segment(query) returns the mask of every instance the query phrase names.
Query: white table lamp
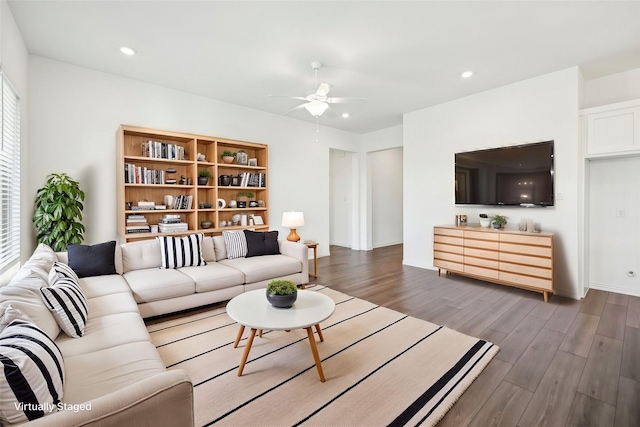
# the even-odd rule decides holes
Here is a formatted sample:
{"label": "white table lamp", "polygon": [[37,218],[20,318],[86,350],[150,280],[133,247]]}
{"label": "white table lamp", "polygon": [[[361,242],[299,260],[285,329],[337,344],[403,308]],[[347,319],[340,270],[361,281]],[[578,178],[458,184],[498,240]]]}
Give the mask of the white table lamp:
{"label": "white table lamp", "polygon": [[304,226],[304,217],[302,212],[295,212],[284,212],[282,218],[282,227],[290,227],[290,233],[287,237],[287,240],[291,241],[296,242],[300,240],[300,236],[297,234],[296,229],[297,227]]}

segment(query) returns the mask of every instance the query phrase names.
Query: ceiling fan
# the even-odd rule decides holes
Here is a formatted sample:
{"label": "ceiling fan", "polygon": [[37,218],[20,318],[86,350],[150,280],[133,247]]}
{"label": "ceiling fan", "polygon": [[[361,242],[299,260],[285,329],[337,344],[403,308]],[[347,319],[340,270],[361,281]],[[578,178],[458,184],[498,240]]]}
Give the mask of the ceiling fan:
{"label": "ceiling fan", "polygon": [[361,103],[366,102],[366,98],[342,97],[327,97],[332,86],[328,83],[317,83],[317,74],[322,65],[320,62],[315,61],[310,64],[315,73],[315,90],[303,97],[280,95],[268,95],[275,97],[285,97],[298,100],[307,101],[285,112],[284,116],[294,111],[305,109],[313,116],[317,118],[321,116],[326,112],[327,116],[331,118],[336,117],[335,111],[331,108],[329,104],[349,103]]}

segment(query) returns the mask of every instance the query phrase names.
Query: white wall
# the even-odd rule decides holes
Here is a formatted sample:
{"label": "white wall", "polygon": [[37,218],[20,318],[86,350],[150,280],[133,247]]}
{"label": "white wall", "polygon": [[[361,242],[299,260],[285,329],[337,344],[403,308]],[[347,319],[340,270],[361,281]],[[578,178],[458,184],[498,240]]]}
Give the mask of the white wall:
{"label": "white wall", "polygon": [[[21,176],[15,180],[20,186],[21,194],[26,195],[30,190],[28,174],[24,172],[28,169],[29,147],[29,134],[28,130],[29,116],[28,53],[11,11],[5,0],[0,0],[0,61],[3,71],[17,91],[20,97],[21,123]],[[22,236],[26,235],[23,231],[32,229],[33,204],[36,192],[32,192],[30,197],[21,197],[21,226]],[[27,259],[34,247],[25,243],[25,239],[21,238],[21,259]]]}
{"label": "white wall", "polygon": [[595,79],[584,81],[584,105],[580,108],[588,108],[621,102],[637,99],[640,99],[640,68],[634,69]]}
{"label": "white wall", "polygon": [[372,244],[374,248],[402,243],[403,233],[403,151],[401,147],[368,153],[367,167],[371,170],[371,212]]}
{"label": "white wall", "polygon": [[[328,255],[329,233],[329,183],[325,177],[329,169],[329,148],[358,152],[359,140],[357,135],[325,127],[320,127],[319,142],[315,143],[316,129],[314,124],[266,113],[63,63],[36,56],[29,56],[29,79],[31,103],[29,130],[32,148],[25,174],[28,180],[27,194],[33,194],[50,172],[66,172],[79,181],[86,195],[83,223],[87,229],[85,241],[90,244],[116,238],[116,132],[120,124],[124,124],[252,141],[269,144],[270,204],[270,226],[281,233],[289,233],[280,226],[282,212],[292,210],[305,212],[305,226],[297,230],[303,238],[314,235],[320,244],[318,256]],[[33,248],[35,238],[32,233],[23,239]]]}
{"label": "white wall", "polygon": [[353,168],[354,156],[356,159],[358,154],[341,150],[331,150],[329,178],[330,186],[330,244],[346,247],[352,247],[353,241],[353,229],[354,218],[354,210],[357,205],[357,200],[354,200],[353,181],[358,178],[353,176]]}
{"label": "white wall", "polygon": [[[576,298],[581,296],[578,259],[580,188],[579,178],[582,174],[580,160],[578,112],[581,75],[577,67],[573,67],[407,114],[404,121],[404,264],[433,269],[433,226],[453,223],[456,214],[468,214],[470,222],[476,222],[480,212],[505,214],[508,218],[507,228],[516,228],[519,221],[525,218],[541,223],[543,231],[556,233],[554,252],[556,293]],[[454,152],[463,151],[551,139],[555,140],[555,178],[556,206],[549,208],[528,209],[500,207],[457,207],[454,203],[453,181],[454,173]]]}

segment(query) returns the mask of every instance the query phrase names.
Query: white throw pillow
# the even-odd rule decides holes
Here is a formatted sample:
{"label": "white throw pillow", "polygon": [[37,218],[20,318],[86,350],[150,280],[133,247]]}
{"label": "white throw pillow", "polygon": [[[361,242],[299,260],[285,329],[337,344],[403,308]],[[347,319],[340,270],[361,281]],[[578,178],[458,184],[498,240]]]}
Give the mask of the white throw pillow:
{"label": "white throw pillow", "polygon": [[179,237],[169,236],[161,236],[157,237],[160,244],[160,248],[162,261],[161,268],[167,269],[191,266],[202,266],[207,264],[203,257],[202,252],[203,240],[204,236],[201,232],[197,234],[192,234]]}
{"label": "white throw pillow", "polygon": [[227,254],[227,258],[230,259],[246,257],[248,249],[246,238],[243,231],[223,231],[223,236],[225,243]]}
{"label": "white throw pillow", "polygon": [[0,353],[3,357],[4,369],[0,370],[0,423],[5,424],[15,424],[25,422],[42,417],[57,410],[56,406],[63,398],[64,372],[64,363],[62,355],[56,344],[43,331],[33,324],[22,320],[13,320],[0,334]]}

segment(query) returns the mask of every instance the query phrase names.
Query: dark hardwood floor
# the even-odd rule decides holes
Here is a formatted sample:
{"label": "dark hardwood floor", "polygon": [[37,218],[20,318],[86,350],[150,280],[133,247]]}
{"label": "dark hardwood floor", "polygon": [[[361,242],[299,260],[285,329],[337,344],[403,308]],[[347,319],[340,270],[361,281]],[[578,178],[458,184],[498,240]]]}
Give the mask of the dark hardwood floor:
{"label": "dark hardwood floor", "polygon": [[590,290],[581,302],[553,295],[548,303],[543,303],[542,294],[489,283],[454,275],[440,277],[433,271],[402,265],[402,245],[396,245],[368,251],[353,251],[347,248],[332,246],[330,256],[318,259],[318,277],[310,281],[434,323],[444,325],[463,333],[488,340],[500,346],[498,354],[438,425],[443,426],[532,426],[543,425],[566,426],[640,426],[640,298],[594,290]]}

